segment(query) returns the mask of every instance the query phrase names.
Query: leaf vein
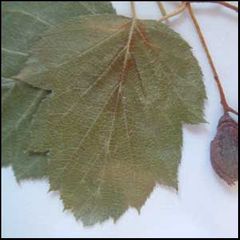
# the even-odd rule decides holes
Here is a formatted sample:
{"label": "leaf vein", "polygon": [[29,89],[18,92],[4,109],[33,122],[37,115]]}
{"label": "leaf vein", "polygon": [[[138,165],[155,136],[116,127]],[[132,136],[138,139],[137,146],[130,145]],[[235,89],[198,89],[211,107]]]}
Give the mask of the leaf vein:
{"label": "leaf vein", "polygon": [[2,50],[10,54],[19,55],[24,56],[28,56],[28,54],[20,51],[12,50],[2,47]]}
{"label": "leaf vein", "polygon": [[6,12],[12,13],[21,14],[28,16],[38,21],[39,22],[43,23],[44,25],[53,26],[52,24],[47,21],[43,19],[38,16],[36,16],[30,13],[23,10],[8,10],[10,9],[6,10]]}

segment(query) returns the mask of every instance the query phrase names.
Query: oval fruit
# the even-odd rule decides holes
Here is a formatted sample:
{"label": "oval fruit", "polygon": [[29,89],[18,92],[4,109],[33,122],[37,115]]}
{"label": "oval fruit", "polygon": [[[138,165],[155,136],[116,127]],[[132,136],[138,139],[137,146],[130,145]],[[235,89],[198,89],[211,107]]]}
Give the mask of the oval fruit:
{"label": "oval fruit", "polygon": [[214,139],[211,143],[211,162],[213,167],[215,171],[227,184],[232,185],[238,180],[238,123],[232,119],[228,113],[225,113],[220,119],[218,124],[217,133]]}

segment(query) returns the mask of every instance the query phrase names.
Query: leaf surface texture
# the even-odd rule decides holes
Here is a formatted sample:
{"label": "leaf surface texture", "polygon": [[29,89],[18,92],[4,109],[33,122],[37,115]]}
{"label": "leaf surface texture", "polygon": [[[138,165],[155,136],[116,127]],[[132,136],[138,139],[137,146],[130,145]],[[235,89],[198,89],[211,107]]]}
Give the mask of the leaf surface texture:
{"label": "leaf surface texture", "polygon": [[38,2],[11,1],[2,3],[2,96],[2,121],[3,125],[2,132],[2,166],[12,165],[16,179],[19,180],[30,178],[40,178],[46,176],[46,163],[47,165],[46,153],[27,153],[26,148],[30,139],[29,137],[30,131],[30,125],[34,114],[37,110],[40,102],[45,98],[48,92],[44,90],[37,89],[27,84],[19,82],[15,82],[12,78],[23,68],[25,63],[29,56],[30,50],[34,42],[38,40],[43,32],[59,23],[69,19],[85,15],[91,15],[105,13],[115,13],[110,2],[87,2],[83,1],[79,2]]}
{"label": "leaf surface texture", "polygon": [[131,206],[140,209],[157,183],[177,188],[177,170],[181,158],[182,136],[182,124],[186,123],[195,124],[203,122],[203,104],[206,97],[200,68],[187,43],[176,33],[163,24],[153,21],[133,21],[127,18],[113,15],[100,15],[83,17],[69,21],[52,28],[43,34],[41,39],[34,45],[31,57],[25,67],[16,78],[35,87],[41,88],[52,92],[41,104],[33,122],[32,128],[31,143],[28,150],[32,152],[44,152],[49,151],[48,175],[50,180],[51,190],[59,191],[65,207],[73,212],[76,218],[82,220],[85,225],[91,225],[105,220],[111,217],[116,220]]}

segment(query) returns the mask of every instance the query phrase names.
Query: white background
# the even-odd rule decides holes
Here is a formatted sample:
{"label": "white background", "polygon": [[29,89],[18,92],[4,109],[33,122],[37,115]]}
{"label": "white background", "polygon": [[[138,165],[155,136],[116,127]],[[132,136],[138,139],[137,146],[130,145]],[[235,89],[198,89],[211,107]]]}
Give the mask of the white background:
{"label": "white background", "polygon": [[[205,114],[208,124],[184,127],[184,140],[182,160],[179,170],[179,193],[177,194],[162,187],[157,186],[143,207],[140,216],[135,209],[129,209],[115,225],[111,219],[102,224],[98,224],[93,227],[84,228],[80,222],[76,222],[72,214],[63,212],[63,206],[57,195],[48,193],[49,183],[42,181],[26,181],[17,185],[11,168],[2,169],[2,237],[238,237],[237,221],[238,203],[238,186],[229,187],[215,175],[210,165],[209,152],[210,142],[215,135],[217,122],[222,113],[221,107],[219,103],[219,96],[205,55],[187,13],[169,20],[169,25],[178,32],[190,43],[203,71],[208,98],[205,105]],[[194,4],[196,13],[205,35],[226,92],[227,99],[232,107],[237,109],[238,95],[238,29],[238,23],[237,14],[216,4]],[[160,13],[155,2],[136,2],[138,17],[144,19],[159,19]],[[131,16],[129,2],[114,2],[113,4],[119,15]],[[176,7],[178,3],[174,2],[166,4],[169,9]]]}

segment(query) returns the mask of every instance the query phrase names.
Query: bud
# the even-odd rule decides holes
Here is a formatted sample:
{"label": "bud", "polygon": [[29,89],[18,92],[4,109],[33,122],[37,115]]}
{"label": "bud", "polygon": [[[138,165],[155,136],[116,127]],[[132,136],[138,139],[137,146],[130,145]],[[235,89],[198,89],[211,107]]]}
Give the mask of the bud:
{"label": "bud", "polygon": [[228,113],[225,113],[220,119],[217,129],[217,133],[214,139],[211,143],[211,160],[212,166],[215,171],[227,184],[232,185],[238,180],[238,123],[232,119]]}

